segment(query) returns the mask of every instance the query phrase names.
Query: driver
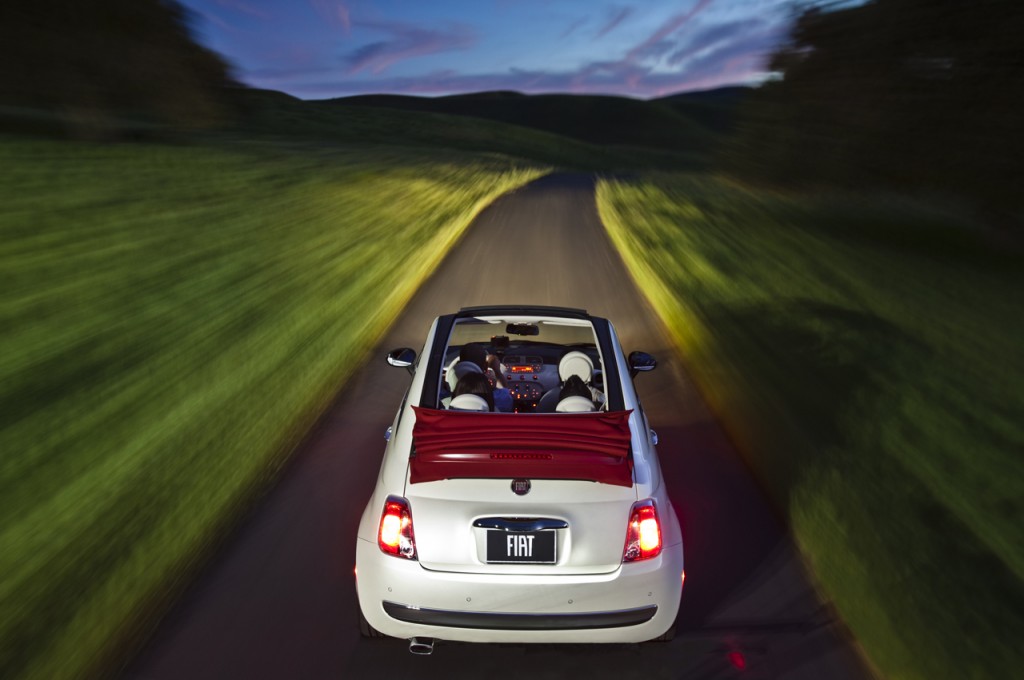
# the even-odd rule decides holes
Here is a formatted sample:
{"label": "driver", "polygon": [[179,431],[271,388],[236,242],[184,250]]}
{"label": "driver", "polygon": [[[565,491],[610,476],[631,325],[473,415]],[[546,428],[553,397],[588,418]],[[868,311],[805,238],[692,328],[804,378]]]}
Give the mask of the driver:
{"label": "driver", "polygon": [[480,343],[467,343],[461,348],[459,357],[461,361],[471,362],[480,368],[481,373],[487,374],[488,369],[493,371],[495,385],[493,391],[494,410],[502,412],[512,412],[514,406],[512,394],[505,384],[502,375],[500,361],[496,355],[488,354],[485,348]]}
{"label": "driver", "polygon": [[486,402],[488,411],[495,411],[493,395],[493,390],[487,378],[482,373],[469,372],[462,376],[459,380],[453,393],[453,402],[449,408],[457,410],[463,410],[455,405],[457,401],[454,398],[464,394],[472,394],[480,397]]}

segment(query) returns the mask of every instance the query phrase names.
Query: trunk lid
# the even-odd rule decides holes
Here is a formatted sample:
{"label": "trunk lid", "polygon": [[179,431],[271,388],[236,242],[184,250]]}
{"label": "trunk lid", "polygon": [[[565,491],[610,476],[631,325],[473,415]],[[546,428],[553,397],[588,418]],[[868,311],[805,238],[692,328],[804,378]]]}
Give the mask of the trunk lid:
{"label": "trunk lid", "polygon": [[416,420],[405,494],[410,503],[419,559],[424,568],[440,571],[505,574],[597,574],[613,572],[620,566],[630,508],[636,499],[629,453],[629,412],[537,415],[454,412],[415,408]]}

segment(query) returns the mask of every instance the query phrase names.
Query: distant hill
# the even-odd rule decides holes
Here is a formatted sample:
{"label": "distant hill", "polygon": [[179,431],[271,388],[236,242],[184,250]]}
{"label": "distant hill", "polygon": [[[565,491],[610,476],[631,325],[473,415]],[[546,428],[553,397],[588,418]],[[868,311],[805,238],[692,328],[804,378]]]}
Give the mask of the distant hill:
{"label": "distant hill", "polygon": [[594,144],[667,150],[684,153],[706,152],[716,145],[721,134],[732,130],[733,112],[750,88],[727,88],[709,92],[683,94],[649,101],[613,96],[560,94],[534,95],[500,91],[432,98],[397,95],[366,95],[325,100],[320,103],[341,107],[373,107],[481,118],[550,132]]}
{"label": "distant hill", "polygon": [[[633,170],[645,168],[673,169],[698,167],[704,163],[704,156],[687,148],[674,150],[661,145],[645,148],[614,146],[592,143],[550,131],[485,118],[434,112],[416,107],[417,102],[432,101],[411,97],[376,96],[359,98],[362,103],[355,105],[338,104],[342,100],[304,101],[280,92],[239,87],[231,95],[240,118],[232,130],[247,137],[268,137],[320,144],[329,143],[399,147],[497,153],[562,167],[604,171]],[[479,102],[492,97],[502,102],[525,96],[514,93],[485,93],[466,97]],[[679,118],[669,111],[669,121]]]}
{"label": "distant hill", "polygon": [[736,121],[736,115],[740,107],[754,91],[753,87],[733,86],[704,91],[683,93],[662,97],[656,101],[671,108],[679,114],[687,117],[719,133],[728,134],[734,132]]}

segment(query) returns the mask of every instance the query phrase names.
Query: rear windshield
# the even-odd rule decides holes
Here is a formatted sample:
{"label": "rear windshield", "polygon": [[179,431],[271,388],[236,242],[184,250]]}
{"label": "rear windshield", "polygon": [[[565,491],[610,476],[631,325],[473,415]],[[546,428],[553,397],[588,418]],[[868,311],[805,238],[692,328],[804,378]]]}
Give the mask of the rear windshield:
{"label": "rear windshield", "polygon": [[[440,371],[438,403],[445,408],[483,408],[474,400],[452,403],[458,389],[484,396],[489,411],[497,413],[552,413],[570,408],[569,401],[560,407],[561,397],[571,394],[577,397],[571,404],[574,412],[607,411],[604,395],[604,363],[592,323],[586,320],[569,319],[472,317],[456,319],[447,342]],[[475,372],[466,357],[474,357],[488,381],[490,390],[485,389],[479,377],[471,376],[465,380],[475,383],[472,388],[458,385],[465,374]],[[577,377],[570,382],[566,378],[570,373]],[[588,399],[593,403],[589,409],[586,403]]]}

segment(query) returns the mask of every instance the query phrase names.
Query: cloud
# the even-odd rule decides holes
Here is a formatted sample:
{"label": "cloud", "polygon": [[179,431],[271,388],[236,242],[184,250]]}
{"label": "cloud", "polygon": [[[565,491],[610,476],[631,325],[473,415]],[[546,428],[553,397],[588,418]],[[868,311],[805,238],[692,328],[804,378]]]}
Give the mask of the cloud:
{"label": "cloud", "polygon": [[350,6],[342,0],[309,0],[309,3],[319,17],[331,26],[340,27],[346,35],[350,33],[352,24]]}
{"label": "cloud", "polygon": [[643,42],[633,48],[626,56],[626,60],[633,61],[648,51],[651,46],[663,41],[696,16],[711,4],[712,0],[697,0],[696,4],[687,12],[675,15],[667,20],[650,36]]}
{"label": "cloud", "polygon": [[613,30],[633,13],[633,8],[611,8],[609,20],[606,23],[597,33],[596,38],[599,39],[603,37]]}
{"label": "cloud", "polygon": [[353,75],[365,71],[375,74],[381,73],[396,63],[418,57],[445,52],[468,49],[476,44],[476,37],[472,30],[463,26],[452,26],[445,30],[426,29],[401,22],[387,21],[359,21],[354,24],[359,28],[389,34],[387,39],[366,44],[350,52],[343,57],[348,75]]}
{"label": "cloud", "polygon": [[569,36],[585,24],[587,23],[588,19],[586,16],[575,21],[568,26],[560,35],[560,39],[566,38]]}
{"label": "cloud", "polygon": [[689,35],[682,46],[677,45],[677,49],[667,58],[667,65],[676,66],[697,55],[719,48],[723,45],[741,45],[750,51],[759,51],[772,48],[784,37],[786,28],[785,24],[772,24],[761,18],[727,22],[708,26],[697,32]]}
{"label": "cloud", "polygon": [[642,62],[648,60],[658,60],[670,53],[678,47],[678,42],[667,39],[663,39],[655,42],[645,41],[645,43],[632,49],[623,61],[629,63]]}
{"label": "cloud", "polygon": [[343,3],[339,2],[336,8],[337,15],[341,24],[348,34],[351,30],[351,19],[349,7]]}

